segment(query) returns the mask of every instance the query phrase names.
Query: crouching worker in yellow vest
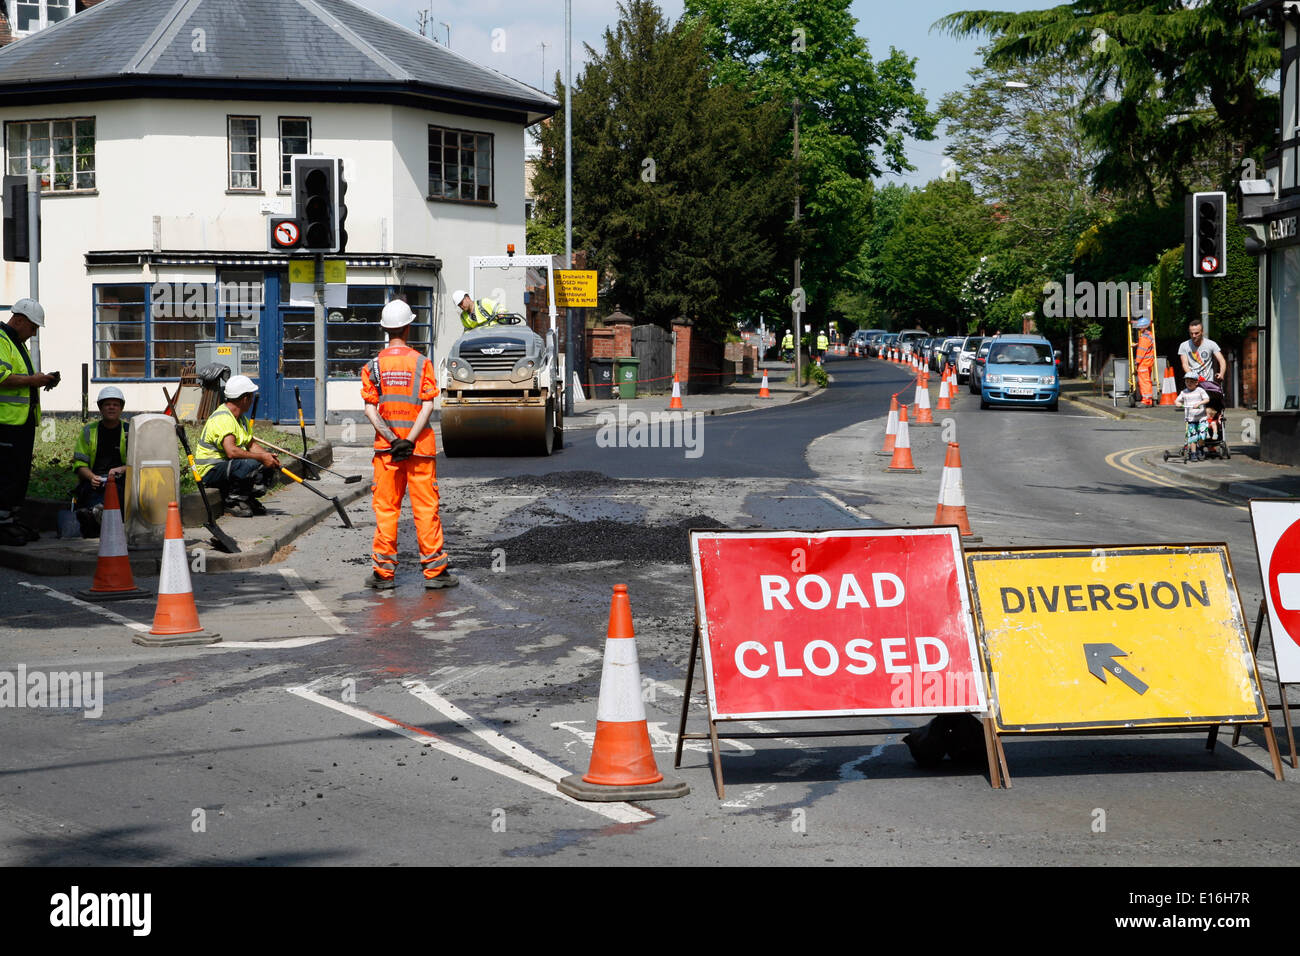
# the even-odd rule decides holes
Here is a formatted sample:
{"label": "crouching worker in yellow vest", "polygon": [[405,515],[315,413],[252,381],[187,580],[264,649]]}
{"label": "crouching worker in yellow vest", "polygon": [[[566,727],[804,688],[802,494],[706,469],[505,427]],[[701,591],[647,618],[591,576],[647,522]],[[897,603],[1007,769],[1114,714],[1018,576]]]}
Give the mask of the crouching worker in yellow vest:
{"label": "crouching worker in yellow vest", "polygon": [[124,395],[117,386],[107,386],[100,391],[97,400],[102,420],[85,425],[77,441],[73,457],[73,470],[80,480],[74,492],[75,515],[84,538],[99,538],[103,503],[107,484],[111,479],[117,483],[120,503],[125,501],[125,482],[129,424],[123,421]]}
{"label": "crouching worker in yellow vest", "polygon": [[266,494],[280,466],[280,459],[253,438],[247,415],[257,394],[257,387],[247,376],[235,375],[225,385],[226,402],[214,411],[205,424],[198,444],[195,465],[205,487],[218,490],[221,494],[226,511],[237,518],[266,514],[266,509],[257,499]]}

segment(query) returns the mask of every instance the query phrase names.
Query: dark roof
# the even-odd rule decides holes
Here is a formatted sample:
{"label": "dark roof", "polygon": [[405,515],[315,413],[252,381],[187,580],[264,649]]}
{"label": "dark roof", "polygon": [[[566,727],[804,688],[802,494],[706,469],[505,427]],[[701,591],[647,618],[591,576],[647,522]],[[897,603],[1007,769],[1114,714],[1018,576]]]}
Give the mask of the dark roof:
{"label": "dark roof", "polygon": [[158,95],[165,90],[171,95],[240,96],[240,91],[265,96],[294,93],[301,99],[314,92],[321,100],[385,99],[384,93],[504,111],[532,123],[553,113],[559,104],[546,94],[454,52],[348,0],[109,0],[0,49],[0,91],[8,97],[34,93],[47,100],[57,93],[104,96],[111,89],[119,95]]}

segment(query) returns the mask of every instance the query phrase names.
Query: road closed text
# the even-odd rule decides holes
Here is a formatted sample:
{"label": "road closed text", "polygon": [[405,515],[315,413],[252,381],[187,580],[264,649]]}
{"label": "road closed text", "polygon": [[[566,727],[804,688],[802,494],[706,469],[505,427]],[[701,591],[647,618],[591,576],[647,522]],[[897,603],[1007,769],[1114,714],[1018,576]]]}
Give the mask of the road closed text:
{"label": "road closed text", "polygon": [[737,671],[746,678],[761,679],[774,670],[777,677],[798,678],[810,674],[821,677],[828,677],[842,670],[850,674],[865,676],[875,672],[879,663],[885,674],[940,671],[947,667],[950,657],[945,642],[933,637],[883,638],[877,642],[864,638],[851,639],[839,647],[830,641],[819,639],[808,642],[788,661],[785,641],[771,641],[771,648],[758,640],[743,641],[735,650],[734,661]]}

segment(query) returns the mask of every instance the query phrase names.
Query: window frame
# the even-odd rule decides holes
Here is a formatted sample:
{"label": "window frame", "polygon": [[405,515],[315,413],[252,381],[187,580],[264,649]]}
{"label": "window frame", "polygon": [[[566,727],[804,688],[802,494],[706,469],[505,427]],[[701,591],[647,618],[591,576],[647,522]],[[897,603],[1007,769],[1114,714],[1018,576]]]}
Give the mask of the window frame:
{"label": "window frame", "polygon": [[[382,311],[382,304],[400,296],[410,304],[417,320],[411,326],[413,334],[408,342],[410,346],[428,357],[433,346],[434,318],[434,305],[436,301],[436,290],[434,286],[348,283],[348,311],[358,307]],[[361,368],[382,349],[384,334],[381,328],[376,336],[344,337],[347,327],[355,323],[329,321],[329,313],[339,310],[327,310],[326,333],[326,353],[327,381],[360,383]],[[344,363],[354,361],[352,357],[331,357],[331,345],[362,345],[367,349],[357,361],[355,375],[337,375],[333,369]],[[380,302],[353,302],[354,290],[381,291]],[[375,325],[367,323],[364,328],[375,329]]]}
{"label": "window frame", "polygon": [[[279,194],[289,194],[292,190],[292,157],[299,155],[311,155],[312,132],[311,123],[311,118],[307,116],[279,116],[277,124],[280,162],[280,177],[278,190]],[[284,125],[286,121],[295,122],[302,122],[306,124],[306,149],[301,153],[286,154],[285,149],[285,138]],[[286,169],[286,158],[289,162]]]}
{"label": "window frame", "polygon": [[[95,115],[65,117],[52,117],[5,121],[3,125],[4,174],[25,176],[31,167],[31,127],[43,124],[47,127],[45,139],[49,144],[48,163],[42,170],[41,196],[68,194],[95,194],[98,189],[96,161],[97,141],[97,121]],[[71,170],[72,184],[70,188],[56,188],[57,182],[54,123],[72,123],[72,135]],[[25,152],[23,156],[23,171],[12,171],[13,153],[10,149],[11,130],[18,126],[26,127]],[[91,168],[84,170],[78,168],[80,159],[84,159],[85,155],[78,152],[79,137],[77,128],[80,123],[90,123],[92,148],[89,154]],[[89,175],[92,184],[82,187],[76,185],[80,175]]]}
{"label": "window frame", "polygon": [[[487,131],[440,126],[436,124],[428,124],[426,146],[427,165],[426,200],[492,207],[497,206],[495,190],[495,134]],[[472,152],[474,160],[467,168],[475,171],[473,186],[476,194],[474,198],[453,197],[445,195],[446,177],[440,175],[439,180],[445,193],[435,194],[433,188],[434,183],[433,168],[435,163],[432,140],[435,130],[440,134],[438,163],[441,172],[445,172],[447,166],[445,149],[455,148],[460,154],[467,148],[459,143],[454,147],[447,146],[445,137],[448,133],[473,136],[475,140]],[[488,183],[479,183],[477,175],[480,166],[477,160],[480,137],[486,138],[488,154],[487,173]],[[488,192],[488,199],[477,198],[477,190],[485,184]],[[458,171],[465,165],[458,154],[456,166]],[[456,181],[458,189],[465,184],[458,174]]]}
{"label": "window frame", "polygon": [[[261,142],[261,115],[227,114],[227,193],[246,194],[255,194],[263,192],[262,185]],[[250,153],[241,152],[237,155],[253,155],[253,169],[254,185],[250,187],[238,186],[234,185],[234,171],[233,158],[236,153],[233,149],[233,124],[234,120],[250,120],[255,124],[253,138],[256,152]],[[248,171],[240,169],[240,173]]]}
{"label": "window frame", "polygon": [[[9,0],[6,7],[11,30],[15,38],[26,37],[57,23],[66,21],[76,14],[75,0],[54,0],[57,6],[68,9],[67,15],[60,20],[53,21],[49,20],[48,13],[50,0]],[[18,7],[20,3],[38,6],[40,12],[39,19],[39,25],[32,29],[19,31],[18,26]]]}

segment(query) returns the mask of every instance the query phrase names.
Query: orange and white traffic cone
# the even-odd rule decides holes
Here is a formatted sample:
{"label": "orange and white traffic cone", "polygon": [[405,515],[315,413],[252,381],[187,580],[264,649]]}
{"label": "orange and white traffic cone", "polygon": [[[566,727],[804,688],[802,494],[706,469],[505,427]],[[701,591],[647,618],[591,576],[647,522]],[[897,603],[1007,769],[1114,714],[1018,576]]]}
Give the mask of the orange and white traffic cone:
{"label": "orange and white traffic cone", "polygon": [[885,470],[893,472],[917,472],[921,470],[915,466],[911,455],[906,406],[902,406],[899,412],[898,430],[890,463]]}
{"label": "orange and white traffic cone", "polygon": [[158,601],[152,629],[148,633],[135,636],[132,640],[138,644],[155,647],[213,643],[220,640],[217,634],[205,631],[200,624],[191,584],[179,507],[176,502],[170,502],[168,509],[160,575]]}
{"label": "orange and white traffic cone", "polygon": [[559,791],[577,800],[599,801],[634,800],[679,797],[689,793],[689,786],[683,781],[669,780],[658,770],[648,733],[633,624],[626,584],[614,585],[608,626],[592,756],[587,774],[581,777],[576,774],[561,779],[557,784]]}
{"label": "orange and white traffic cone", "polygon": [[671,400],[668,410],[685,410],[683,405],[679,378],[677,373],[674,373]]}
{"label": "orange and white traffic cone", "polygon": [[135,585],[131,569],[116,480],[109,477],[105,489],[97,563],[91,589],[78,592],[82,598],[93,601],[109,601],[145,597],[147,593]]}
{"label": "orange and white traffic cone", "polygon": [[976,542],[984,540],[973,534],[968,518],[964,495],[964,484],[962,479],[960,453],[958,443],[949,441],[939,491],[939,498],[934,521],[934,525],[956,525],[962,538],[970,542]]}
{"label": "orange and white traffic cone", "polygon": [[766,369],[763,369],[763,374],[761,386],[758,394],[758,398],[763,399],[769,399],[772,397],[770,394]]}
{"label": "orange and white traffic cone", "polygon": [[946,370],[941,379],[940,389],[936,406],[936,410],[941,411],[951,410],[951,394],[949,384],[949,378]]}
{"label": "orange and white traffic cone", "polygon": [[1172,367],[1167,365],[1164,376],[1162,380],[1161,395],[1159,404],[1163,406],[1176,404],[1177,385]]}
{"label": "orange and white traffic cone", "polygon": [[915,395],[915,420],[913,424],[918,425],[932,426],[936,424],[933,419],[928,390],[928,372],[923,371],[917,383]]}
{"label": "orange and white traffic cone", "polygon": [[895,393],[891,398],[890,408],[887,419],[887,424],[883,448],[875,454],[886,457],[892,457],[896,441],[899,419],[899,404]]}

